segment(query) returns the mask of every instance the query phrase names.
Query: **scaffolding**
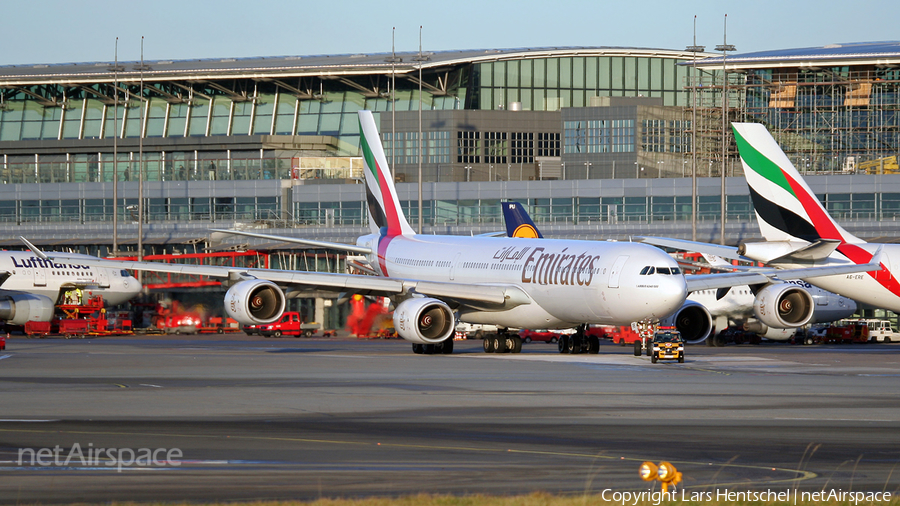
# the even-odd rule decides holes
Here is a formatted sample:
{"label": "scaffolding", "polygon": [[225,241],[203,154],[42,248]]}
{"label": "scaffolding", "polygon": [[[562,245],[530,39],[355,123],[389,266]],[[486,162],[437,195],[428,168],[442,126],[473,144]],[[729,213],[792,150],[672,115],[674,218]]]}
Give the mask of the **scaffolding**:
{"label": "scaffolding", "polygon": [[[876,166],[880,166],[900,153],[900,70],[888,66],[849,71],[845,68],[771,69],[752,69],[728,73],[728,120],[764,123],[800,173],[818,174],[855,173]],[[698,151],[698,174],[707,175],[706,168],[716,177],[721,169],[722,115],[722,75],[704,73],[693,83],[687,83],[688,103],[692,103],[691,93],[697,93],[696,147]],[[727,175],[742,175],[734,140],[730,139],[726,163]]]}

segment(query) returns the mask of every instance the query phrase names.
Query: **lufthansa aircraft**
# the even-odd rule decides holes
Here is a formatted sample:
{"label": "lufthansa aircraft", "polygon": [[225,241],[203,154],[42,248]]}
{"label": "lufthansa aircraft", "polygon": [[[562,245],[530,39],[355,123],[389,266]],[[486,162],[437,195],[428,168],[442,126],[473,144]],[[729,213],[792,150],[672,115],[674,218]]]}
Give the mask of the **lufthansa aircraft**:
{"label": "lufthansa aircraft", "polygon": [[[284,310],[286,297],[297,297],[305,290],[328,290],[340,293],[389,296],[394,304],[394,323],[399,336],[413,343],[415,353],[452,353],[455,313],[463,322],[496,324],[501,327],[569,328],[588,323],[627,325],[636,321],[655,321],[681,308],[689,291],[745,284],[749,278],[767,284],[770,278],[761,273],[739,273],[693,277],[687,282],[673,258],[657,248],[640,243],[429,235],[416,235],[403,215],[371,111],[360,111],[360,146],[364,158],[370,234],[359,238],[355,246],[235,231],[227,232],[347,251],[365,255],[368,269],[374,276],[123,261],[103,261],[120,268],[185,273],[226,278],[225,313],[242,324],[264,324],[276,321]],[[875,267],[855,265],[850,268],[854,273]],[[809,268],[793,278],[823,271]],[[827,273],[844,273],[828,267]]]}
{"label": "lufthansa aircraft", "polygon": [[[49,321],[53,316],[56,304],[60,302],[65,291],[81,289],[85,296],[101,295],[109,305],[121,304],[137,295],[142,289],[141,284],[125,270],[115,267],[96,263],[99,259],[85,255],[66,254],[65,260],[53,261],[37,256],[33,252],[1,251],[0,256],[0,319],[11,325],[23,325],[28,321]],[[94,260],[90,264],[81,260]],[[49,253],[54,256],[59,254]]]}
{"label": "lufthansa aircraft", "polygon": [[[700,290],[690,293],[684,305],[675,312],[662,320],[662,325],[673,325],[681,330],[686,341],[693,344],[705,342],[712,346],[719,345],[723,342],[711,335],[713,327],[721,332],[727,327],[735,325],[773,341],[787,341],[796,333],[796,326],[784,327],[765,325],[756,314],[756,296],[751,286],[743,285],[733,287],[724,294],[714,289]],[[855,313],[857,306],[853,300],[827,291],[800,280],[785,281],[807,291],[814,302],[812,316],[808,323],[831,322],[847,317]],[[501,202],[508,237],[543,237],[523,206],[516,202]],[[734,271],[734,265],[713,255],[704,255],[711,268],[724,272]]]}
{"label": "lufthansa aircraft", "polygon": [[646,242],[663,246],[713,254],[723,257],[757,261],[787,269],[794,269],[806,266],[833,266],[842,267],[866,264],[877,264],[881,268],[863,272],[804,278],[811,284],[873,306],[900,312],[900,283],[892,273],[892,267],[900,265],[900,245],[867,243],[846,231],[830,216],[796,169],[763,125],[751,123],[734,123],[733,128],[759,226],[765,241],[740,244],[737,248],[661,238],[641,238]]}

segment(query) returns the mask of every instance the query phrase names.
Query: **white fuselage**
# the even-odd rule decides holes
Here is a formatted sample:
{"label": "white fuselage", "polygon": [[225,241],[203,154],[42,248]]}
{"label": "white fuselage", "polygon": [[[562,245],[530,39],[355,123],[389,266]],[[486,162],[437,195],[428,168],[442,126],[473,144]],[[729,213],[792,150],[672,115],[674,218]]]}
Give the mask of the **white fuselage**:
{"label": "white fuselage", "polygon": [[[126,271],[117,268],[101,267],[94,265],[77,265],[73,259],[67,259],[65,263],[43,260],[30,252],[0,251],[0,272],[8,272],[9,276],[0,286],[0,291],[8,291],[28,293],[45,296],[55,303],[59,301],[61,293],[69,289],[82,288],[85,297],[100,294],[109,305],[116,305],[128,301],[140,292],[142,288],[141,284]],[[83,256],[96,261],[96,257]]]}
{"label": "white fuselage", "polygon": [[[500,311],[474,311],[461,314],[459,319],[473,323],[488,323],[519,328],[566,328],[582,323],[626,324],[648,318],[660,318],[672,313],[682,305],[687,295],[686,283],[674,260],[658,248],[638,243],[485,237],[432,236],[421,235],[380,238],[369,235],[359,239],[358,244],[371,246],[379,254],[368,259],[382,274],[394,278],[440,282],[494,285],[515,285],[527,294],[531,303]],[[640,271],[647,266],[662,267],[675,274],[640,275]]]}

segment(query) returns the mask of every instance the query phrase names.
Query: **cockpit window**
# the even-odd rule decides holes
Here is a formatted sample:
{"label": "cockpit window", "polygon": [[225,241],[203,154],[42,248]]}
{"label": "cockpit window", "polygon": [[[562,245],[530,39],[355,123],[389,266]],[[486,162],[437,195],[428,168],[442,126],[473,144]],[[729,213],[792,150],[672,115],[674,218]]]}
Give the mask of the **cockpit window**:
{"label": "cockpit window", "polygon": [[656,269],[652,266],[646,266],[640,271],[639,275],[650,275],[654,274],[655,270]]}
{"label": "cockpit window", "polygon": [[670,268],[668,267],[656,267],[656,271],[658,274],[669,275],[670,273]]}
{"label": "cockpit window", "polygon": [[120,275],[123,277],[129,277],[130,275],[128,271],[123,269],[123,270],[120,271]]}
{"label": "cockpit window", "polygon": [[676,267],[672,267],[674,268],[671,268],[671,273],[674,275],[680,274],[681,273],[680,268]]}

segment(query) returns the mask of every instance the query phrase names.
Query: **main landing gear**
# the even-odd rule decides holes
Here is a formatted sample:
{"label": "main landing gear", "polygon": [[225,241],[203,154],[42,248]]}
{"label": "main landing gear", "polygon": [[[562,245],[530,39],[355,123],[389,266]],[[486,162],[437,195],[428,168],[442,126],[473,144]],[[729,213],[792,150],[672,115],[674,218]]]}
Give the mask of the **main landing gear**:
{"label": "main landing gear", "polygon": [[523,341],[517,334],[510,334],[506,328],[500,328],[496,335],[489,335],[484,337],[483,344],[485,353],[520,353]]}
{"label": "main landing gear", "polygon": [[560,353],[576,354],[583,353],[597,354],[599,351],[599,337],[592,335],[586,335],[587,325],[582,323],[577,329],[575,334],[561,336],[558,342],[558,348]]}

